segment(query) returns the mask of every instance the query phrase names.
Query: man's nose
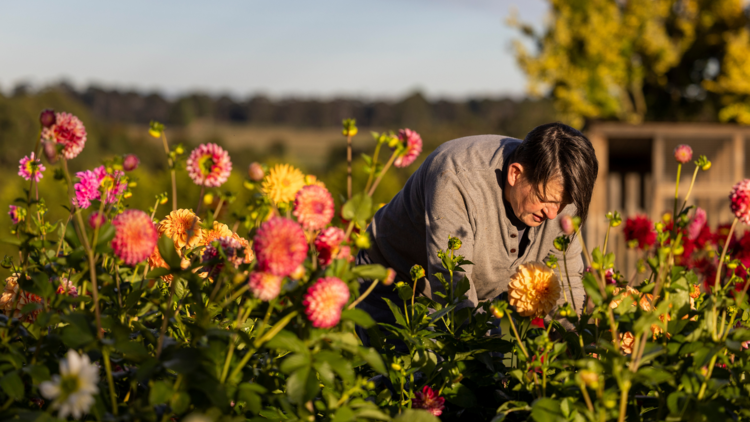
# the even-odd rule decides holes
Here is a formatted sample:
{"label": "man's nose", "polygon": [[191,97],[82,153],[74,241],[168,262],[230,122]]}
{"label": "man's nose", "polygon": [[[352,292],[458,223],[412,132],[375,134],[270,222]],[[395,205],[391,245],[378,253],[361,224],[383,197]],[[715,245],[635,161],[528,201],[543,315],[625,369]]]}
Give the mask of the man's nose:
{"label": "man's nose", "polygon": [[551,220],[555,219],[559,211],[559,206],[556,204],[546,204],[544,209],[544,213],[547,218]]}

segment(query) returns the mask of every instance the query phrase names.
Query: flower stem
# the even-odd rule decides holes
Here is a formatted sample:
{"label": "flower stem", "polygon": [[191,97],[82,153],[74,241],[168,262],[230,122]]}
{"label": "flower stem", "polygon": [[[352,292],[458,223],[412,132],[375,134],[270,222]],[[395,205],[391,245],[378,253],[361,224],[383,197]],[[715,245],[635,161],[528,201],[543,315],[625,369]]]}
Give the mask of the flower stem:
{"label": "flower stem", "polygon": [[708,380],[711,378],[712,372],[716,362],[718,354],[715,354],[711,359],[708,366],[706,375],[699,391],[697,399],[702,400],[706,390]]}
{"label": "flower stem", "polygon": [[168,142],[166,136],[165,131],[161,132],[163,143],[163,145],[168,158],[168,163],[171,170],[172,192],[172,210],[175,211],[177,210],[177,198],[176,177],[175,164],[170,156],[170,154],[168,146]]}
{"label": "flower stem", "polygon": [[213,220],[217,220],[216,219],[220,212],[224,201],[223,197],[222,199],[221,197],[218,204],[213,214]]}
{"label": "flower stem", "polygon": [[201,189],[199,194],[198,203],[196,209],[196,213],[195,211],[196,216],[200,216],[201,206],[202,206],[205,188],[205,186],[201,186]]}
{"label": "flower stem", "polygon": [[347,307],[349,310],[353,309],[369,295],[374,289],[379,282],[381,280],[375,279],[371,284],[366,291]]}
{"label": "flower stem", "polygon": [[162,351],[164,339],[169,320],[171,317],[172,305],[173,299],[178,281],[177,277],[174,277],[170,285],[170,293],[167,305],[164,314],[164,316],[157,345],[156,357],[159,358]]}
{"label": "flower stem", "polygon": [[627,408],[627,403],[628,395],[630,387],[630,382],[626,381],[621,391],[620,401],[620,405],[618,418],[618,422],[624,422],[625,420]]}
{"label": "flower stem", "polygon": [[352,136],[347,134],[347,199],[351,199],[352,195]]}
{"label": "flower stem", "polygon": [[104,347],[102,350],[104,363],[106,371],[111,401],[112,411],[115,416],[118,415],[118,411],[117,402],[112,374],[110,358],[109,351],[109,347]]}
{"label": "flower stem", "polygon": [[736,216],[731,226],[725,242],[724,248],[723,248],[718,265],[717,272],[715,280],[714,290],[718,289],[720,283],[721,273],[723,262],[731,240],[734,230],[739,219]]}
{"label": "flower stem", "polygon": [[695,170],[693,174],[692,180],[682,206],[680,210],[680,212],[682,212],[687,204],[687,202],[691,194],[697,175],[699,171],[700,167],[696,166]]}
{"label": "flower stem", "polygon": [[395,150],[386,164],[375,180],[372,186],[368,192],[368,196],[372,196],[376,189],[378,185],[387,171],[395,160],[396,156]]}
{"label": "flower stem", "polygon": [[520,347],[522,352],[527,359],[529,358],[529,355],[526,350],[521,340],[513,320],[512,316],[509,311],[508,313],[508,317],[510,324],[511,327],[513,331],[517,341]]}
{"label": "flower stem", "polygon": [[563,253],[563,263],[567,282],[571,297],[571,301],[577,316],[577,309],[573,292],[572,288],[572,284],[570,280],[567,264],[566,253],[567,253],[567,249]]}
{"label": "flower stem", "polygon": [[605,255],[606,255],[608,243],[608,240],[609,238],[612,225],[608,223],[608,227],[606,232],[605,239],[603,247],[603,251],[602,254]]}

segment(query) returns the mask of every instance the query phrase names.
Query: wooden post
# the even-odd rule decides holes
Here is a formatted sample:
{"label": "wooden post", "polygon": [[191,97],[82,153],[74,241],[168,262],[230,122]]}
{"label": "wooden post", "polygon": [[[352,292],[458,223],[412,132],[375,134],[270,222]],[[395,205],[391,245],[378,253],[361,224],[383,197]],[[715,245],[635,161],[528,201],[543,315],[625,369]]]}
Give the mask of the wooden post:
{"label": "wooden post", "polygon": [[663,210],[665,200],[664,195],[664,190],[662,186],[664,182],[665,152],[665,143],[663,135],[661,132],[656,132],[652,144],[652,157],[653,169],[652,180],[654,188],[650,212],[652,220],[656,221],[661,218],[661,213]]}

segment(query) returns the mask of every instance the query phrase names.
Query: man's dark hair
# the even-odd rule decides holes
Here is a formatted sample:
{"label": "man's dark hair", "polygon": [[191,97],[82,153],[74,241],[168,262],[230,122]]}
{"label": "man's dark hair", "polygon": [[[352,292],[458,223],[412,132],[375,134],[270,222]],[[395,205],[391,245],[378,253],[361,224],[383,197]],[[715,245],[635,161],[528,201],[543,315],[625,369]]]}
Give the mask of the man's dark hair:
{"label": "man's dark hair", "polygon": [[[557,178],[562,177],[563,187],[568,200],[573,203],[582,222],[586,220],[594,186],[598,173],[598,164],[592,144],[580,131],[558,122],[538,126],[528,133],[523,141],[514,152],[510,163],[520,163],[524,168],[524,177],[536,191],[541,186],[546,189],[547,184]],[[541,197],[546,198],[546,192],[541,192]]]}

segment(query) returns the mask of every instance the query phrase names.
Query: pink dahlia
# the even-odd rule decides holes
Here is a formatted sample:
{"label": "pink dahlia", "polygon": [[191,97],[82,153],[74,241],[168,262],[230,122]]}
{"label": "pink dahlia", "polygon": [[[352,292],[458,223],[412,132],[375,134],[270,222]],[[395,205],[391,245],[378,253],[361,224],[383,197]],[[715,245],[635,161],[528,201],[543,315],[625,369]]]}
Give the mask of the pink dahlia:
{"label": "pink dahlia", "polygon": [[42,164],[40,159],[35,157],[35,153],[31,152],[30,156],[23,157],[19,162],[19,170],[18,175],[23,177],[27,181],[33,178],[35,182],[39,182],[43,176],[42,172],[46,170],[45,166]]}
{"label": "pink dahlia", "polygon": [[735,216],[746,225],[750,225],[750,179],[746,179],[739,182],[733,187],[729,197],[731,202],[731,209]]}
{"label": "pink dahlia", "polygon": [[249,165],[248,170],[248,175],[250,179],[256,182],[262,181],[265,175],[263,167],[258,162],[254,162]]}
{"label": "pink dahlia", "polygon": [[81,152],[85,145],[87,138],[86,130],[82,122],[75,116],[69,113],[62,112],[55,115],[55,122],[52,126],[42,129],[42,138],[46,140],[50,140],[63,145],[62,154],[68,160],[75,158]]}
{"label": "pink dahlia", "polygon": [[310,287],[305,295],[302,303],[305,308],[305,312],[314,327],[321,328],[330,328],[335,326],[340,320],[342,309],[349,300],[350,294],[348,286],[342,281],[335,277],[325,277],[317,280],[315,284]]}
{"label": "pink dahlia", "polygon": [[693,152],[690,146],[684,144],[680,144],[675,148],[674,153],[674,157],[677,162],[681,164],[684,164],[688,162],[692,159]]}
{"label": "pink dahlia", "polygon": [[328,227],[321,232],[314,241],[314,245],[318,253],[318,258],[321,265],[324,266],[329,265],[333,259],[343,258],[341,244],[344,240],[346,235],[344,231],[337,227]]}
{"label": "pink dahlia", "polygon": [[14,205],[10,205],[8,214],[10,215],[13,224],[16,225],[23,221],[25,217],[25,209]]}
{"label": "pink dahlia", "polygon": [[261,225],[254,238],[253,247],[258,265],[258,270],[271,273],[280,276],[285,276],[293,272],[306,258],[308,246],[304,231],[301,226],[292,220],[281,217],[274,217]]}
{"label": "pink dahlia", "polygon": [[698,238],[702,230],[705,225],[707,220],[707,216],[705,211],[701,208],[696,208],[694,216],[687,228],[687,236],[689,240],[694,240]]}
{"label": "pink dahlia", "polygon": [[575,225],[572,217],[568,215],[562,215],[560,219],[560,226],[564,234],[568,235],[572,235],[575,230]]}
{"label": "pink dahlia", "polygon": [[424,409],[436,416],[440,416],[445,408],[445,400],[443,397],[439,397],[437,393],[426,384],[421,391],[415,393],[415,396],[412,400],[412,408]]}
{"label": "pink dahlia", "polygon": [[232,168],[232,164],[228,153],[216,144],[209,143],[207,144],[202,144],[192,151],[187,161],[187,169],[190,177],[197,185],[209,187],[219,187],[226,181],[230,174]]}
{"label": "pink dahlia", "polygon": [[66,294],[74,298],[78,297],[78,292],[76,286],[71,283],[66,277],[60,278],[60,283],[56,291],[57,294]]}
{"label": "pink dahlia", "polygon": [[[221,258],[220,251],[223,251],[224,255],[227,259],[227,261],[233,264],[236,269],[243,262],[245,257],[243,249],[244,248],[240,241],[230,236],[224,236],[209,244],[204,251],[202,257],[202,262],[207,263]],[[208,272],[210,276],[217,274],[223,269],[223,262],[208,264],[205,268]]]}
{"label": "pink dahlia", "polygon": [[654,229],[654,225],[648,217],[643,215],[637,215],[626,220],[623,231],[624,236],[626,241],[629,242],[633,241],[637,243],[639,249],[644,249],[653,245],[656,240],[656,233]]}
{"label": "pink dahlia", "polygon": [[279,296],[281,288],[283,277],[264,272],[254,272],[250,274],[249,283],[249,288],[255,297],[263,301],[269,301]]}
{"label": "pink dahlia", "polygon": [[94,211],[89,217],[88,219],[88,223],[90,227],[95,229],[99,228],[107,222],[107,220],[106,216],[98,211]]}
{"label": "pink dahlia", "polygon": [[295,202],[293,214],[304,228],[311,231],[323,229],[326,225],[330,223],[334,214],[334,201],[327,189],[318,185],[310,185],[304,187],[297,192]]}
{"label": "pink dahlia", "polygon": [[422,141],[421,137],[418,133],[407,128],[399,130],[398,137],[401,142],[405,144],[405,149],[396,158],[393,164],[397,167],[400,168],[406,167],[413,163],[422,151]]}
{"label": "pink dahlia", "polygon": [[124,212],[113,219],[112,223],[115,227],[116,233],[112,243],[112,247],[116,256],[123,260],[128,265],[134,265],[150,257],[158,240],[158,232],[150,218],[145,212],[139,210],[129,209]]}
{"label": "pink dahlia", "polygon": [[132,154],[127,154],[123,159],[123,169],[126,171],[133,171],[139,166],[140,162],[139,158],[136,155]]}
{"label": "pink dahlia", "polygon": [[109,174],[104,166],[100,166],[92,171],[88,170],[76,173],[76,177],[79,177],[79,182],[74,185],[76,196],[73,202],[77,207],[84,209],[88,208],[91,204],[91,200],[101,200],[101,193],[106,191],[106,203],[112,203],[116,202],[118,198],[127,188],[127,181],[122,171],[117,170]]}

